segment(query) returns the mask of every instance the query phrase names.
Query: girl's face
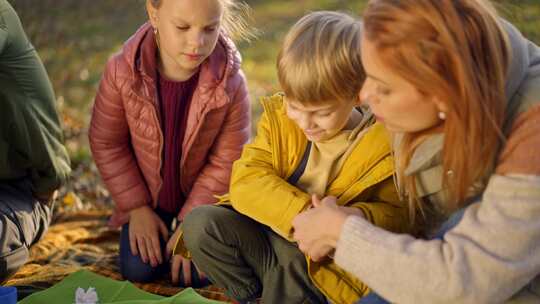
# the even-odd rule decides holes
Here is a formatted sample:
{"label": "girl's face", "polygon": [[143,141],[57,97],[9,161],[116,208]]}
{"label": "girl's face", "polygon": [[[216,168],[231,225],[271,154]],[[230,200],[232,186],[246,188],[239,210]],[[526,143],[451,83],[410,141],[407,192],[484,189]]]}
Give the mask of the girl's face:
{"label": "girl's face", "polygon": [[188,78],[197,70],[199,66],[213,51],[218,39],[223,13],[223,7],[219,0],[162,0],[158,9],[147,1],[147,8],[152,26],[158,30],[160,58],[160,64],[166,76],[175,80],[184,80]]}
{"label": "girl's face", "polygon": [[365,69],[367,76],[361,91],[360,97],[363,102],[368,104],[379,121],[383,123],[389,131],[403,133],[411,133],[429,129],[441,123],[438,114],[441,111],[445,112],[444,107],[433,97],[427,96],[421,93],[405,79],[386,66],[379,56],[374,44],[363,36],[361,46],[361,53],[362,63]]}

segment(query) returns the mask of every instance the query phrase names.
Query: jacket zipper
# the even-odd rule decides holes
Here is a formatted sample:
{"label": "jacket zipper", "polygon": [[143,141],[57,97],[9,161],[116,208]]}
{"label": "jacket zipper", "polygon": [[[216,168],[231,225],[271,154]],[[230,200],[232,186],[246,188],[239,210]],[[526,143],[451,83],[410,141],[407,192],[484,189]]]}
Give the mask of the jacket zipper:
{"label": "jacket zipper", "polygon": [[[159,110],[157,106],[159,102],[159,97],[156,88],[154,97],[155,103],[145,98],[143,99],[146,103],[150,104],[153,110],[152,115],[154,119],[157,123],[158,128],[158,133],[160,138],[159,151],[159,174],[160,182],[156,193],[156,197],[152,197],[152,203],[153,207],[157,207],[159,194],[162,188],[163,184],[163,179],[161,176],[161,171],[163,163],[163,153],[164,139],[163,132],[161,128],[161,116]],[[143,83],[146,93],[149,98],[152,98],[148,85],[147,81],[149,77],[143,74]]]}

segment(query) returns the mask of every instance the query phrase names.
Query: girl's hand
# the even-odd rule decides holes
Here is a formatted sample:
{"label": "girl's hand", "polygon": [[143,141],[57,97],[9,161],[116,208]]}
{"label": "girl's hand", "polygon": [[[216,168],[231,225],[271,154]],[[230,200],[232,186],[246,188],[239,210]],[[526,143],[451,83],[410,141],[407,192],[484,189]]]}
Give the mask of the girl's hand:
{"label": "girl's hand", "polygon": [[[173,251],[180,234],[182,226],[178,225],[177,229],[168,241],[166,249],[168,258],[170,256],[171,268],[171,279],[173,284],[178,284],[180,271],[182,271],[183,277],[183,286],[186,287],[192,286],[191,268],[192,266],[191,260],[185,258],[180,255],[172,255]],[[198,272],[200,280],[204,280],[205,276],[202,272]]]}
{"label": "girl's hand", "polygon": [[163,257],[160,244],[159,233],[161,233],[163,238],[166,240],[168,239],[168,230],[166,226],[156,213],[148,206],[143,206],[130,211],[129,228],[129,235],[131,252],[135,255],[140,255],[143,262],[146,263],[150,262],[151,267],[155,267],[163,262]]}

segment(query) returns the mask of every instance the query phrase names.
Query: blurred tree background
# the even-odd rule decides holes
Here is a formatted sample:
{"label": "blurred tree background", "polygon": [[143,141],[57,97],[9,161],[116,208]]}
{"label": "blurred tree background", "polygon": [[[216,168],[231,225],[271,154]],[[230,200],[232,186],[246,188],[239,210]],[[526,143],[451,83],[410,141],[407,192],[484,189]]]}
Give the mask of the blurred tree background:
{"label": "blurred tree background", "polygon": [[[11,0],[10,2],[18,13],[29,37],[38,51],[46,67],[55,90],[57,98],[57,103],[63,118],[67,147],[72,158],[74,171],[72,181],[62,192],[63,202],[59,207],[65,209],[87,209],[107,207],[111,203],[106,190],[100,181],[89,151],[86,131],[94,96],[107,58],[120,49],[122,44],[146,19],[144,0]],[[292,1],[262,0],[247,0],[252,9],[252,25],[261,32],[258,39],[249,43],[238,43],[243,57],[243,68],[246,73],[253,103],[254,119],[255,124],[260,111],[257,100],[261,96],[275,92],[278,88],[275,69],[275,60],[282,38],[291,24],[307,12],[315,10],[339,10],[359,14],[366,2],[365,0],[296,0]],[[500,13],[517,26],[525,36],[540,44],[540,0],[497,0],[495,3]]]}

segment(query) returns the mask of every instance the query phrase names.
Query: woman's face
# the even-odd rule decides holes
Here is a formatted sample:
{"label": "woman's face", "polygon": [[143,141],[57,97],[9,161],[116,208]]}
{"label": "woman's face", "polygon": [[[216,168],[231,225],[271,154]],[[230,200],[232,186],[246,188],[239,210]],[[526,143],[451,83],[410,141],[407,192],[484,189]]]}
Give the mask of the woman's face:
{"label": "woman's face", "polygon": [[361,48],[361,53],[362,63],[366,72],[367,76],[366,80],[362,88],[360,96],[361,100],[369,105],[377,119],[385,125],[387,129],[393,132],[405,133],[416,132],[428,129],[441,123],[438,114],[443,108],[438,106],[435,98],[422,94],[412,85],[405,79],[386,66],[382,60],[378,55],[378,51],[373,44],[364,35],[362,39]]}
{"label": "woman's face", "polygon": [[157,8],[151,5],[149,0],[147,6],[151,24],[158,31],[160,55],[161,64],[165,70],[166,74],[174,73],[173,77],[184,74],[191,76],[196,71],[199,66],[212,52],[217,42],[223,13],[223,7],[219,0],[161,0],[161,5]]}

